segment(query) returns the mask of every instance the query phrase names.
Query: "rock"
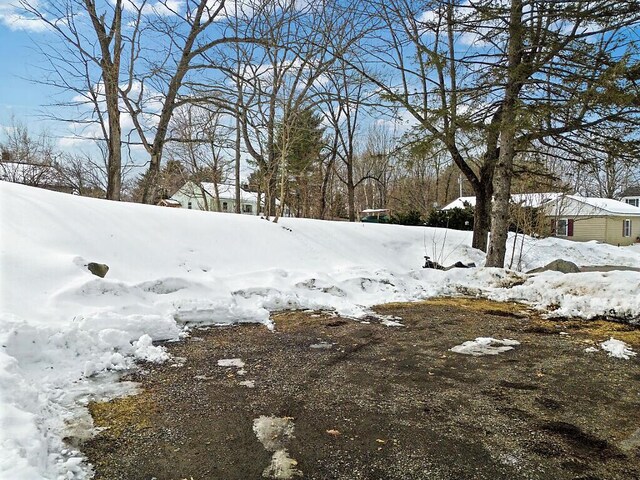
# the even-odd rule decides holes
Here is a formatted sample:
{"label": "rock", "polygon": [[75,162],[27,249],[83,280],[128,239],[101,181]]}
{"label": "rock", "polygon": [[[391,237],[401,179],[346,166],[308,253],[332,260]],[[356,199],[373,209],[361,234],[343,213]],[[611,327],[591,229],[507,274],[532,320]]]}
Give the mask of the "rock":
{"label": "rock", "polygon": [[87,266],[88,270],[93,274],[102,278],[104,278],[109,270],[109,266],[105,264],[90,262]]}
{"label": "rock", "polygon": [[545,266],[534,269],[527,272],[527,274],[538,273],[546,271],[558,271],[564,273],[579,273],[580,271],[579,267],[574,263],[566,260],[558,259],[551,262]]}

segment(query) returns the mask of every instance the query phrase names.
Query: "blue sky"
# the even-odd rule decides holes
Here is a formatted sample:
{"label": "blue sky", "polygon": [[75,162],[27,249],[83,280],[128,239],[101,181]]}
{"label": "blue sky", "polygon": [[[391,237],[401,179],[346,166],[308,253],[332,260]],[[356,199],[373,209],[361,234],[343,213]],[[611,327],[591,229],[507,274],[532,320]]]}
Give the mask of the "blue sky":
{"label": "blue sky", "polygon": [[35,120],[41,105],[45,104],[52,93],[48,87],[28,81],[27,79],[34,79],[38,72],[36,66],[40,60],[38,53],[34,50],[34,41],[41,41],[49,35],[44,32],[35,32],[29,33],[23,30],[11,30],[0,20],[0,124],[5,125],[9,122],[12,114],[16,115],[16,119],[31,123]]}

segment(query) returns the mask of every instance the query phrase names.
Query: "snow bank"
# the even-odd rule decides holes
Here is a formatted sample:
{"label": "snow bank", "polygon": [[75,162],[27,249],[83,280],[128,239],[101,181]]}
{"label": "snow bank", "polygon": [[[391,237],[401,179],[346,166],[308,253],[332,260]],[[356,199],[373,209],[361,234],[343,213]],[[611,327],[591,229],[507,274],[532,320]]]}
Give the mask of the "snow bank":
{"label": "snow bank", "polygon": [[[372,305],[394,301],[408,301],[439,295],[483,295],[498,299],[526,301],[555,312],[585,317],[613,313],[639,318],[639,272],[618,272],[565,275],[546,273],[531,278],[498,269],[455,269],[447,272],[421,269],[424,254],[445,265],[459,261],[483,264],[484,254],[469,247],[472,233],[428,228],[282,218],[278,225],[256,217],[154,207],[78,197],[0,182],[1,235],[0,254],[0,392],[0,478],[86,478],[87,470],[78,453],[64,446],[61,439],[73,426],[80,435],[91,427],[84,406],[90,398],[116,395],[119,387],[107,373],[131,368],[136,360],[163,361],[168,355],[152,341],[180,338],[188,325],[257,322],[271,327],[270,311],[286,308],[331,309],[342,315],[358,317],[366,314]],[[550,257],[563,258],[583,264],[600,257],[604,263],[640,266],[640,251],[567,242],[530,240],[526,268],[544,265]],[[110,270],[104,279],[92,275],[85,266],[90,262],[106,263]]]}

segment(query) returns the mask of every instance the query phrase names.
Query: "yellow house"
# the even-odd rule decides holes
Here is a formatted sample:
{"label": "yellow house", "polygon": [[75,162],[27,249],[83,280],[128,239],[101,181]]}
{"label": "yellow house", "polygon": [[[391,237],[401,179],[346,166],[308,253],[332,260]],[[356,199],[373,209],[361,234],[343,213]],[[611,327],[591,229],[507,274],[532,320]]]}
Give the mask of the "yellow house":
{"label": "yellow house", "polygon": [[550,219],[551,231],[554,236],[576,241],[595,241],[621,246],[629,245],[635,242],[640,242],[640,208],[617,200],[592,197],[582,197],[574,195],[564,195],[547,203],[544,207],[545,215]]}

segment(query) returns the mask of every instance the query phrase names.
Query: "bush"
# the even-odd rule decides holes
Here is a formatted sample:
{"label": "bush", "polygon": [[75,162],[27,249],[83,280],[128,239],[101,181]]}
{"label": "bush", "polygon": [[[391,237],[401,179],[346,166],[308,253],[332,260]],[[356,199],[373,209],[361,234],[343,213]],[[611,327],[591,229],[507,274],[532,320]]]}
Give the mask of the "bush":
{"label": "bush", "polygon": [[469,207],[463,208],[455,208],[448,210],[434,210],[428,215],[426,226],[448,228],[460,230],[473,230],[473,223],[474,213],[473,208]]}
{"label": "bush", "polygon": [[423,225],[423,221],[422,216],[420,212],[416,210],[408,210],[410,211],[404,212],[395,213],[392,218],[392,223],[397,224],[414,226]]}

